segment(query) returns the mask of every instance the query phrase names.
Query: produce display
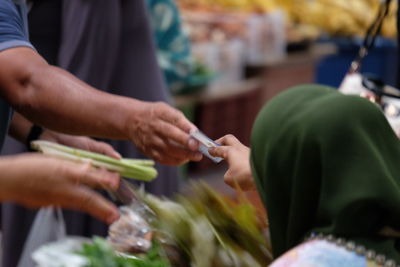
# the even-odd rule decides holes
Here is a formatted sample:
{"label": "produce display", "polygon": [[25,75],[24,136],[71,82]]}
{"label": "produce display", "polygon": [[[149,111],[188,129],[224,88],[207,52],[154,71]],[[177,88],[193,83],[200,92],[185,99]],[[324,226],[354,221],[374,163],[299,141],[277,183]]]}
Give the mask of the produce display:
{"label": "produce display", "polygon": [[[300,34],[306,38],[315,36],[317,30],[325,32],[332,36],[364,36],[365,32],[376,16],[381,0],[354,0],[350,1],[346,0],[284,0],[178,0],[183,10],[188,10],[204,12],[221,12],[230,13],[234,12],[247,13],[268,13],[280,8],[285,11],[287,16],[287,25],[290,35],[294,35],[298,40]],[[392,1],[389,13],[383,25],[381,34],[385,37],[392,38],[396,38],[396,33],[397,1]],[[297,25],[307,25],[307,27],[299,26]],[[292,33],[294,28],[297,33]]]}
{"label": "produce display", "polygon": [[[367,29],[375,19],[380,5],[382,1],[378,0],[354,0],[350,1],[344,0],[316,0],[312,1],[302,0],[280,0],[281,5],[287,12],[291,21],[302,24],[312,25],[322,30],[332,36],[364,36]],[[381,35],[390,38],[396,38],[397,1],[392,1],[389,13],[382,26]]]}
{"label": "produce display", "polygon": [[269,0],[179,0],[180,6],[183,8],[187,9],[215,11],[228,10],[232,11],[249,12],[266,12],[271,11],[279,7],[279,1]]}
{"label": "produce display", "polygon": [[[249,267],[266,266],[272,262],[271,249],[266,237],[266,222],[260,219],[254,207],[244,196],[235,201],[221,195],[203,183],[192,184],[188,194],[177,196],[175,200],[160,198],[142,192],[138,193],[140,201],[121,208],[121,218],[110,227],[107,239],[95,237],[89,242],[80,243],[66,252],[64,247],[63,254],[69,253],[68,258],[80,263],[77,267],[215,267]],[[34,253],[33,258],[37,260],[38,266],[43,267],[48,266],[42,263],[50,260],[54,263],[54,258],[64,258],[59,256],[62,244],[56,243],[42,247]],[[68,266],[61,263],[50,265],[55,267]]]}

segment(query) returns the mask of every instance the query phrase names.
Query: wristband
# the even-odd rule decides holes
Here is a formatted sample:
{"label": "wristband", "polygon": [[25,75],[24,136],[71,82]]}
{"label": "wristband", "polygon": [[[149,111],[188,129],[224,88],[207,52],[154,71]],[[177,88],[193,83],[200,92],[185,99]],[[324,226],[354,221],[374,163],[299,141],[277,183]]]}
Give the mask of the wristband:
{"label": "wristband", "polygon": [[39,126],[34,124],[31,128],[26,140],[26,145],[28,150],[32,152],[35,151],[31,148],[30,143],[33,141],[39,139],[40,136],[43,132],[43,128]]}

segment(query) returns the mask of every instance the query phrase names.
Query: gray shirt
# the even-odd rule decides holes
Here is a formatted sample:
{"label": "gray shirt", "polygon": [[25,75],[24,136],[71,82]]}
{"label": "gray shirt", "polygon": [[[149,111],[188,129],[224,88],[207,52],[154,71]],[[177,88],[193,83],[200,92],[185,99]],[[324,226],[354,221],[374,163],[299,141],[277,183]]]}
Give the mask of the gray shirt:
{"label": "gray shirt", "polygon": [[[25,2],[24,0],[0,0],[0,53],[6,49],[23,46],[33,48],[28,39],[27,22],[27,12]],[[7,133],[10,120],[12,115],[12,111],[10,107],[4,99],[0,98],[0,149],[3,145],[4,139]]]}

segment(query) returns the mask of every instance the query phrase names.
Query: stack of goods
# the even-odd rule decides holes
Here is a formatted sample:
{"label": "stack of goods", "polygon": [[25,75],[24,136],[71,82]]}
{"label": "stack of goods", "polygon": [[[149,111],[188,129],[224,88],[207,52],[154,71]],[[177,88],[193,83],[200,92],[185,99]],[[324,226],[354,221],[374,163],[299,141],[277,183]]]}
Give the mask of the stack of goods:
{"label": "stack of goods", "polygon": [[[143,266],[152,267],[180,267],[214,267],[242,266],[255,267],[268,265],[272,260],[270,249],[265,236],[266,228],[265,221],[261,220],[253,206],[244,198],[235,202],[220,195],[204,184],[195,184],[190,192],[190,196],[180,196],[174,201],[159,198],[142,193],[139,200],[121,209],[121,219],[111,226],[107,240],[96,238],[69,253],[75,257],[80,257],[81,265],[75,267],[83,266],[90,267],[139,267]],[[34,254],[34,258],[43,262],[43,256],[51,245],[42,248]],[[61,264],[52,266],[65,266]]]}
{"label": "stack of goods", "polygon": [[[354,0],[350,1],[344,0],[315,0],[311,1],[305,0],[281,0],[281,5],[287,12],[291,21],[302,24],[311,25],[322,30],[332,36],[364,36],[368,27],[374,20],[378,12],[378,8],[382,1],[378,0]],[[390,11],[382,27],[382,36],[390,38],[394,38],[396,34],[397,1],[391,1]]]}
{"label": "stack of goods", "polygon": [[[367,28],[372,22],[377,13],[381,0],[352,0],[354,1],[341,0],[265,0],[180,0],[181,4],[184,9],[211,10],[230,10],[243,11],[251,13],[265,13],[270,12],[276,9],[281,9],[285,10],[288,16],[288,24],[303,24],[313,26],[324,31],[333,36],[345,36],[364,35]],[[390,38],[394,38],[396,34],[397,1],[391,1],[390,11],[382,28],[382,36]]]}
{"label": "stack of goods", "polygon": [[[188,10],[201,13],[221,14],[232,13],[240,13],[250,17],[255,15],[272,14],[278,10],[284,11],[284,29],[287,43],[293,43],[308,42],[316,40],[322,34],[327,34],[332,37],[345,37],[364,36],[368,27],[376,17],[381,0],[353,0],[353,1],[341,0],[255,0],[178,0],[183,11]],[[391,1],[389,13],[383,24],[381,33],[383,37],[390,38],[396,38],[397,1]],[[245,30],[251,30],[251,27]]]}
{"label": "stack of goods", "polygon": [[178,0],[181,6],[186,9],[193,9],[215,11],[222,11],[226,10],[253,13],[264,13],[269,12],[279,7],[279,1],[271,0]]}
{"label": "stack of goods", "polygon": [[199,61],[204,63],[219,75],[213,84],[226,84],[238,82],[244,78],[244,69],[247,64],[252,64],[263,65],[269,62],[281,59],[285,56],[286,41],[285,36],[285,21],[283,12],[276,9],[276,5],[272,1],[258,0],[219,0],[215,1],[205,0],[200,1],[186,0],[178,0],[180,6],[185,27],[193,44],[193,53],[195,58]]}
{"label": "stack of goods", "polygon": [[245,18],[242,14],[219,13],[206,13],[186,11],[181,14],[184,21],[184,26],[192,42],[192,52],[194,59],[204,64],[218,75],[211,84],[219,84],[234,83],[242,80],[243,76],[244,62],[244,36],[246,31],[245,22]]}

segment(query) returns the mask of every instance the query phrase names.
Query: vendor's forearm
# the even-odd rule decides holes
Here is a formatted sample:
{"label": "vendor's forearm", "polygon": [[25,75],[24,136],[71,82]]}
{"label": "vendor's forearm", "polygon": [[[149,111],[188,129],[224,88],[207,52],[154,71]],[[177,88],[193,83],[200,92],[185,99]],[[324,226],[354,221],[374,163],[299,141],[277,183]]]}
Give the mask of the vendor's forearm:
{"label": "vendor's forearm", "polygon": [[[73,134],[120,139],[127,139],[127,134],[124,130],[127,125],[123,125],[129,120],[125,118],[133,111],[127,109],[127,107],[134,107],[137,101],[108,94],[90,87],[65,71],[55,67],[48,66],[39,73],[34,74],[30,82],[30,91],[29,95],[35,95],[34,99],[29,100],[37,106],[31,106],[29,103],[20,109],[30,119],[50,129],[66,133]],[[121,101],[130,103],[127,105],[121,105]],[[43,95],[47,96],[47,99],[43,99]]]}
{"label": "vendor's forearm", "polygon": [[[0,67],[5,70],[0,78],[0,84],[3,88],[2,92],[4,97],[15,109],[34,122],[50,129],[67,133],[119,139],[126,139],[128,134],[126,122],[130,120],[125,116],[132,116],[136,107],[141,105],[140,101],[108,94],[92,88],[64,70],[49,65],[35,52],[28,48],[16,48],[0,53]],[[122,101],[128,104],[121,105]]]}

